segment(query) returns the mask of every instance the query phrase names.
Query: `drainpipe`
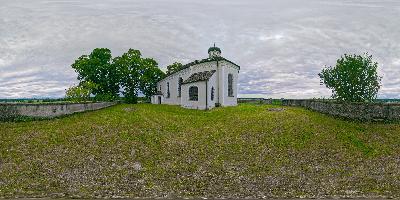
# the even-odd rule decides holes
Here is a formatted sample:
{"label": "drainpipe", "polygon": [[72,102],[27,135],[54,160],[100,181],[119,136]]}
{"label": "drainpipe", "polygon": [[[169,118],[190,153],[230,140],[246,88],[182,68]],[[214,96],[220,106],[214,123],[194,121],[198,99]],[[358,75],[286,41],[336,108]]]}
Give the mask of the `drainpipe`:
{"label": "drainpipe", "polygon": [[208,80],[206,80],[206,110],[208,110]]}
{"label": "drainpipe", "polygon": [[220,89],[220,85],[219,70],[219,61],[217,58],[217,87],[218,85],[217,89],[218,88],[217,92],[218,96],[218,102],[216,103],[220,104],[220,91],[219,93]]}

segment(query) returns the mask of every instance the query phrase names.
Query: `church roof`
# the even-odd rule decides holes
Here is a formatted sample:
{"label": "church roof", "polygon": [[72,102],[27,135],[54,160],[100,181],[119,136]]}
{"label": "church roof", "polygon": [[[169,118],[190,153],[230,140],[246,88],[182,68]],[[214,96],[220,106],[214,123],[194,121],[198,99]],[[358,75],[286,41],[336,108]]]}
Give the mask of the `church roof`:
{"label": "church roof", "polygon": [[195,73],[190,76],[187,80],[183,81],[182,85],[183,84],[192,83],[194,82],[205,81],[211,78],[212,76],[216,71],[217,70],[210,70],[212,71],[207,71]]}
{"label": "church roof", "polygon": [[167,77],[179,72],[194,65],[195,65],[208,62],[217,61],[225,61],[230,63],[236,66],[240,69],[240,66],[233,62],[221,56],[217,57],[207,58],[200,60],[196,60],[187,64],[183,65],[180,70],[175,72],[168,75]]}
{"label": "church roof", "polygon": [[192,62],[182,66],[182,69],[184,69],[197,64],[209,62],[214,61],[226,61],[240,68],[240,66],[229,60],[221,56],[216,57],[208,58],[200,60],[196,60]]}
{"label": "church roof", "polygon": [[215,47],[211,47],[208,49],[208,53],[210,53],[212,51],[219,51],[221,54],[221,49],[217,47],[213,46]]}

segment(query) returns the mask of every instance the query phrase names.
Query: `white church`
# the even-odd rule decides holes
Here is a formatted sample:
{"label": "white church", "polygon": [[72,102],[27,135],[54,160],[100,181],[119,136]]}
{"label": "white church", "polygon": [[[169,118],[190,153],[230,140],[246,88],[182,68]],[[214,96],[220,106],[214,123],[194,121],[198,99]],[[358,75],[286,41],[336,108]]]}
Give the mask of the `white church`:
{"label": "white church", "polygon": [[220,48],[216,47],[215,46],[208,49],[209,58],[194,61],[183,66],[181,70],[171,74],[159,82],[157,84],[158,92],[151,97],[152,104],[160,104],[179,105],[185,108],[205,110],[220,106],[237,106],[238,77],[240,66],[222,57]]}

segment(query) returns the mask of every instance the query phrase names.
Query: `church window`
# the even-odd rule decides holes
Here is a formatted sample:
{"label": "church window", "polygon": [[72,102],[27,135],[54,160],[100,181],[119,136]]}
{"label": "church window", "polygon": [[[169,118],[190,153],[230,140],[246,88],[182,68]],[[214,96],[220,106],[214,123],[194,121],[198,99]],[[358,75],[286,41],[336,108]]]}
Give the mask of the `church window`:
{"label": "church window", "polygon": [[198,87],[194,86],[191,86],[189,89],[189,100],[192,101],[198,101]]}
{"label": "church window", "polygon": [[233,97],[234,96],[233,91],[233,76],[232,74],[228,74],[228,95],[229,97]]}
{"label": "church window", "polygon": [[167,98],[170,98],[170,86],[169,88],[170,85],[168,81],[167,84]]}
{"label": "church window", "polygon": [[180,76],[178,83],[178,97],[181,97],[181,86],[183,82],[183,80]]}
{"label": "church window", "polygon": [[211,90],[211,101],[214,101],[214,87],[212,87]]}

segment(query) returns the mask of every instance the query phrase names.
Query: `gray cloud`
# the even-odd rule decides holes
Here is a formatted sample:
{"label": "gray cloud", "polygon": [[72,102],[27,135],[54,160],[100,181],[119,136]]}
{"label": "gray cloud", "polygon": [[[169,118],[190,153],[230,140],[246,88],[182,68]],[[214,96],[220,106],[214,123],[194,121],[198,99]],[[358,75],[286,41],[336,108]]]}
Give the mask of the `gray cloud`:
{"label": "gray cloud", "polygon": [[383,77],[383,86],[378,96],[385,98],[400,98],[400,23],[400,3],[396,0],[269,0],[257,0],[190,1],[184,0],[106,0],[102,1],[88,0],[2,0],[0,8],[0,98],[31,97],[35,96],[62,97],[66,88],[76,83],[76,75],[70,66],[78,56],[89,53],[93,48],[100,47],[110,48],[115,56],[133,48],[141,50],[144,56],[156,58],[162,68],[175,61],[186,62],[206,57],[208,47],[214,42],[223,49],[223,56],[242,66],[239,83],[241,96],[258,96],[278,98],[295,98],[328,97],[331,92],[319,84],[318,74],[324,65],[334,65],[337,58],[344,53],[357,53],[370,52],[380,64],[380,73]]}

